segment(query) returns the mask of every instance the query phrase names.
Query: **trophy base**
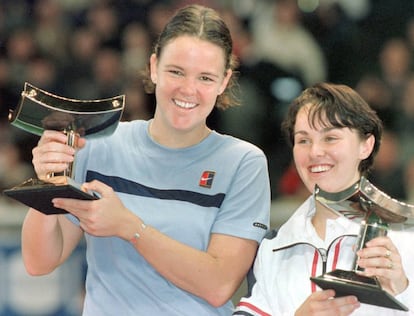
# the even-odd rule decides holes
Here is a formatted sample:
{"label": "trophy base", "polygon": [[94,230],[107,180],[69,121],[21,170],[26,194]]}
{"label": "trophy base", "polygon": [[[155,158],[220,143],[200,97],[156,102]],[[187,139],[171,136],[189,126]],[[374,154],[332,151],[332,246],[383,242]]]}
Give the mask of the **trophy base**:
{"label": "trophy base", "polygon": [[54,198],[68,198],[86,200],[95,200],[99,198],[96,195],[86,192],[81,189],[79,184],[75,183],[72,179],[64,176],[60,176],[48,179],[51,182],[47,182],[37,179],[30,179],[15,187],[2,191],[5,195],[14,199],[47,215],[56,214],[64,214],[68,211],[54,207],[51,201]]}
{"label": "trophy base", "polygon": [[318,277],[311,277],[310,279],[323,289],[333,289],[336,293],[336,297],[351,295],[355,295],[361,303],[364,303],[399,310],[408,311],[408,308],[401,303],[388,293],[382,289],[380,285],[376,279],[359,275],[353,271],[348,271],[338,269],[322,275]]}

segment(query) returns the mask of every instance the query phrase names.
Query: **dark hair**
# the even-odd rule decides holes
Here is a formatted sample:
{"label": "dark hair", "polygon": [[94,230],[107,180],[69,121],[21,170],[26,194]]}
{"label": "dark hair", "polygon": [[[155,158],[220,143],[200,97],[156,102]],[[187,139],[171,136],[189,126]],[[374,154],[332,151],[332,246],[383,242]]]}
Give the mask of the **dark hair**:
{"label": "dark hair", "polygon": [[366,174],[372,166],[375,156],[378,152],[380,145],[382,132],[383,128],[382,123],[376,113],[356,91],[345,85],[326,83],[320,83],[306,89],[293,101],[289,107],[287,115],[282,124],[282,131],[286,137],[288,143],[292,148],[294,144],[294,130],[297,114],[302,107],[306,105],[311,104],[308,116],[310,126],[313,127],[318,123],[325,127],[349,128],[357,131],[362,139],[365,139],[372,135],[375,137],[375,142],[374,147],[369,157],[362,161],[359,166],[359,173]]}
{"label": "dark hair", "polygon": [[[161,56],[163,48],[171,41],[176,38],[185,35],[193,36],[212,43],[222,48],[225,56],[225,69],[235,70],[238,66],[238,62],[235,56],[232,52],[232,40],[230,32],[224,21],[215,10],[199,5],[188,5],[178,10],[164,28],[155,44],[153,52],[158,58]],[[217,99],[216,106],[221,109],[225,109],[239,104],[239,100],[236,96],[236,88],[238,88],[236,81],[235,71],[233,74],[225,90]],[[155,85],[151,81],[148,68],[145,73],[143,80],[146,93],[154,93],[155,89]]]}

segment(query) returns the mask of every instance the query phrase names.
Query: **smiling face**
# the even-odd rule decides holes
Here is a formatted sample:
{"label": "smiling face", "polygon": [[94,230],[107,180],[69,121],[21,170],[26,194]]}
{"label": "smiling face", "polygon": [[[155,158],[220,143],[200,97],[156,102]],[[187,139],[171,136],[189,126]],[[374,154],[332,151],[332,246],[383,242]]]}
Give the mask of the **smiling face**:
{"label": "smiling face", "polygon": [[155,54],[151,56],[150,65],[152,82],[156,83],[156,90],[157,106],[154,118],[154,126],[158,131],[162,130],[168,133],[180,133],[199,132],[206,129],[206,119],[213,109],[217,98],[225,89],[231,75],[231,70],[225,70],[225,58],[223,49],[208,41],[185,35],[171,40],[163,49],[161,56],[157,58]]}
{"label": "smiling face", "polygon": [[375,139],[372,135],[367,138],[362,139],[357,131],[346,127],[340,128],[330,126],[319,122],[315,122],[315,126],[311,126],[308,117],[310,104],[304,106],[298,111],[294,128],[294,134],[293,155],[297,170],[302,180],[310,192],[313,192],[316,183],[324,191],[335,193],[346,189],[359,180],[360,176],[358,169],[360,162],[368,157],[372,151],[374,145]]}

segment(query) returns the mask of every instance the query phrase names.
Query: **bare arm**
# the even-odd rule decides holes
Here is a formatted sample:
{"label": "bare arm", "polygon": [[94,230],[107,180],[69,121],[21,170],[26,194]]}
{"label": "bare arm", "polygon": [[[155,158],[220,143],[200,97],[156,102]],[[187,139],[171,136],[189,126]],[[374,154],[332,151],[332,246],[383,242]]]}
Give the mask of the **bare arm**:
{"label": "bare arm", "polygon": [[25,218],[22,229],[22,253],[25,266],[29,274],[34,275],[38,275],[47,274],[51,272],[68,258],[83,236],[82,231],[62,215],[46,215],[30,208]]}
{"label": "bare arm", "polygon": [[225,235],[217,234],[212,235],[207,252],[197,250],[171,239],[149,226],[135,244],[136,249],[142,254],[159,273],[179,287],[203,298],[214,306],[219,306],[225,303],[234,293],[242,281],[253,261],[257,248],[257,243],[253,241]]}
{"label": "bare arm", "polygon": [[[50,273],[58,266],[65,261],[82,237],[82,231],[72,223],[63,215],[45,215],[33,209],[29,209],[24,221],[22,229],[22,252],[24,263],[28,272],[34,275],[38,275]],[[58,172],[66,169],[68,163],[72,162],[75,150],[65,144],[67,140],[67,136],[60,132],[52,131],[45,131],[38,144],[33,150],[33,164],[36,172],[39,179],[45,179],[48,172]],[[84,140],[80,140],[80,145],[84,146]]]}

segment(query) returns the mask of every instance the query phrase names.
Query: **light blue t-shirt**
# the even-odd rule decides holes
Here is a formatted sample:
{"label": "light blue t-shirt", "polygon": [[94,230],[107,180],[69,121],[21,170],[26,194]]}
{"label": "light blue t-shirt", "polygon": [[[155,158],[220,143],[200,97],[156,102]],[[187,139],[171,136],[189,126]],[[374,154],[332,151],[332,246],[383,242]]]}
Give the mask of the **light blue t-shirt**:
{"label": "light blue t-shirt", "polygon": [[[114,134],[108,137],[88,140],[87,146],[79,151],[76,158],[76,181],[80,183],[97,179],[111,186],[117,193],[126,207],[136,214],[147,224],[178,241],[202,251],[207,249],[211,233],[227,234],[260,242],[269,226],[270,189],[266,159],[262,151],[253,145],[233,137],[213,132],[199,144],[184,149],[173,149],[162,146],[153,141],[148,133],[148,121],[121,122]],[[221,307],[215,308],[202,299],[177,287],[154,270],[129,242],[116,237],[96,237],[86,234],[88,264],[84,315],[91,316],[102,315],[195,315],[199,316],[230,315],[233,307],[230,301]]]}

